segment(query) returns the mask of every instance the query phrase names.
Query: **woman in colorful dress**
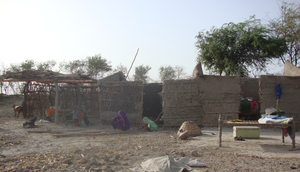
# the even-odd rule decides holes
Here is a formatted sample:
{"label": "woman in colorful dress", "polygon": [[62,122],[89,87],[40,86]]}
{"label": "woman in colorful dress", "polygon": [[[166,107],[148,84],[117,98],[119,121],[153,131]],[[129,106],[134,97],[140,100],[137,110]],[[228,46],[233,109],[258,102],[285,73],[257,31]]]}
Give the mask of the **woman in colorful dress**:
{"label": "woman in colorful dress", "polygon": [[130,123],[126,115],[126,113],[120,110],[118,113],[118,115],[112,119],[112,125],[114,129],[119,129],[125,131],[129,129],[130,127]]}
{"label": "woman in colorful dress", "polygon": [[142,125],[144,125],[146,131],[157,131],[157,126],[153,121],[146,117],[145,116],[142,120]]}

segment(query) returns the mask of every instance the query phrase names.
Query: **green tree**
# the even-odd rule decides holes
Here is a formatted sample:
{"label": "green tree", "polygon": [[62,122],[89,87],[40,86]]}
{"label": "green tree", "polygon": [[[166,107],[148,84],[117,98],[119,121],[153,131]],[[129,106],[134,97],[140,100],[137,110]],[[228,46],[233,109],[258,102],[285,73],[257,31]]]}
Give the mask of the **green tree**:
{"label": "green tree", "polygon": [[220,28],[213,28],[208,32],[199,32],[197,37],[196,47],[198,48],[199,52],[197,59],[204,64],[208,70],[212,70],[220,75],[224,72],[227,75],[234,75],[249,76],[248,66],[259,70],[263,70],[268,62],[273,58],[277,58],[286,52],[286,45],[284,39],[277,37],[271,36],[269,29],[261,24],[260,20],[256,19],[255,16],[251,16],[249,20],[237,24],[233,23],[226,23]]}
{"label": "green tree", "polygon": [[162,82],[167,79],[167,80],[176,79],[176,73],[175,69],[171,66],[170,65],[168,66],[161,66],[159,69],[159,77],[161,81]]}
{"label": "green tree", "polygon": [[286,60],[288,60],[297,67],[299,64],[298,60],[300,57],[300,4],[296,5],[292,3],[283,2],[281,6],[280,7],[280,17],[275,19],[270,20],[269,24],[272,30],[273,30],[273,34],[286,40],[288,51],[284,54],[279,57],[284,64]]}
{"label": "green tree", "polygon": [[52,70],[52,68],[56,65],[56,61],[52,60],[49,60],[45,62],[41,62],[37,64],[37,70]]}
{"label": "green tree", "polygon": [[35,64],[34,60],[26,60],[20,64],[10,64],[10,67],[8,68],[8,72],[18,72],[30,69],[34,69],[35,65]]}
{"label": "green tree", "polygon": [[89,57],[86,58],[87,64],[87,74],[92,76],[92,77],[96,79],[97,78],[99,73],[102,72],[107,72],[111,70],[112,70],[111,65],[109,65],[106,59],[102,58],[100,54],[97,55]]}
{"label": "green tree", "polygon": [[[94,55],[96,56],[86,57],[85,59],[81,60],[77,60],[66,62],[61,62],[60,65],[60,69],[69,73],[81,75],[89,75],[94,78],[98,78],[99,74],[106,72],[111,70],[111,66],[107,60],[103,58],[99,55]],[[103,76],[102,74],[100,77]]]}
{"label": "green tree", "polygon": [[60,65],[60,69],[69,73],[74,74],[83,75],[87,75],[87,71],[85,65],[86,65],[85,61],[81,60],[76,60],[72,61],[66,62],[61,62]]}
{"label": "green tree", "polygon": [[177,79],[181,79],[185,77],[186,75],[186,73],[184,71],[184,67],[180,66],[176,66],[174,67],[176,78]]}
{"label": "green tree", "polygon": [[148,75],[148,73],[151,69],[151,67],[147,65],[147,66],[140,65],[140,66],[135,67],[135,71],[134,78],[135,81],[143,81],[143,83],[148,83],[149,79],[150,79]]}

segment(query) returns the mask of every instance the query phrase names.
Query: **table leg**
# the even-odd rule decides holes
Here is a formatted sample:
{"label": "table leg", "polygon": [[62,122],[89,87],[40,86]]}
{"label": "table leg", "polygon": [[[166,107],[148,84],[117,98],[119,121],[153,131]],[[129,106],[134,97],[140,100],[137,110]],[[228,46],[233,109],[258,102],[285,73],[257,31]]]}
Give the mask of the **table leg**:
{"label": "table leg", "polygon": [[281,128],[282,139],[282,143],[284,143],[285,142],[284,137],[285,137],[284,134],[283,130]]}

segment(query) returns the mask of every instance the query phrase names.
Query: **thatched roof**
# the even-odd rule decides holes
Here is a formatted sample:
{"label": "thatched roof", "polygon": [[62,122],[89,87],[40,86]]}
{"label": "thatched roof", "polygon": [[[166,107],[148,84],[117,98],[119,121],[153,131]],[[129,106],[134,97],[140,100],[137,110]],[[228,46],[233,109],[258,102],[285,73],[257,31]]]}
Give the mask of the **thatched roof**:
{"label": "thatched roof", "polygon": [[119,81],[126,81],[126,78],[124,74],[122,74],[124,73],[120,71],[120,72],[115,73],[102,79],[98,80],[98,85],[104,85],[108,82]]}
{"label": "thatched roof", "polygon": [[73,80],[79,80],[77,81],[87,80],[91,82],[96,82],[96,81],[91,79],[89,76],[85,75],[67,74],[63,74],[61,73],[48,70],[23,70],[25,71],[17,72],[8,72],[0,77],[1,82],[6,81],[29,81],[48,82],[53,82],[56,80],[64,81]]}

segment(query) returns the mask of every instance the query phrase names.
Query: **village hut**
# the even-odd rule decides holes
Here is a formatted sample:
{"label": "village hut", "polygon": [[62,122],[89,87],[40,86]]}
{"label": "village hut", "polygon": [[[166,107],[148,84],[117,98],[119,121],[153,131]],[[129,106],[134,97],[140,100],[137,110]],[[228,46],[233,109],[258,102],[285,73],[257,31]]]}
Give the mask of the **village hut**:
{"label": "village hut", "polygon": [[143,91],[143,84],[139,81],[126,81],[125,76],[119,72],[109,77],[107,77],[99,81],[88,78],[90,76],[69,74],[63,74],[56,72],[44,70],[25,70],[25,71],[13,73],[7,73],[4,75],[0,76],[0,82],[13,83],[20,84],[20,92],[24,97],[22,105],[24,108],[24,117],[29,117],[38,116],[42,119],[45,115],[45,111],[54,105],[55,109],[55,117],[55,122],[64,123],[69,119],[67,117],[72,115],[73,106],[78,106],[79,110],[88,116],[95,123],[110,121],[112,117],[116,115],[119,110],[123,110],[131,120],[133,124],[139,122],[142,117]]}

